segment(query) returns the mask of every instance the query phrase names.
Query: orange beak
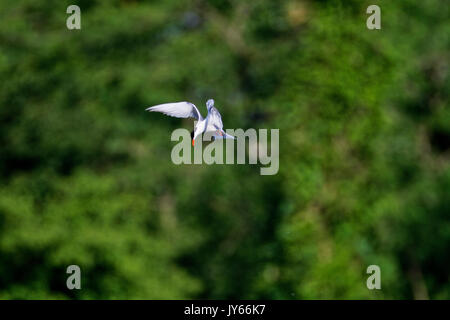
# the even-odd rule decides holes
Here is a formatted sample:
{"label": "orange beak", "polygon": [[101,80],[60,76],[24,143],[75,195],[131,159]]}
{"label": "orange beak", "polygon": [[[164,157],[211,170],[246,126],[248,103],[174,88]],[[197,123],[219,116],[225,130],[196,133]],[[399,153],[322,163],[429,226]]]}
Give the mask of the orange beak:
{"label": "orange beak", "polygon": [[194,146],[194,138],[192,141],[192,146]]}

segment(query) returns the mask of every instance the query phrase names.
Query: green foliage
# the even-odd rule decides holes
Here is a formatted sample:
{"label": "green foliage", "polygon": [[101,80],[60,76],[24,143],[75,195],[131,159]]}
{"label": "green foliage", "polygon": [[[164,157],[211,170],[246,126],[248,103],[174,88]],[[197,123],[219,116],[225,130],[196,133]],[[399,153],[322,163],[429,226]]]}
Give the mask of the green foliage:
{"label": "green foliage", "polygon": [[[0,1],[0,299],[19,298],[94,299],[258,298],[275,299],[317,299],[450,298],[447,254],[450,250],[449,197],[450,182],[449,153],[450,132],[448,58],[450,25],[446,8],[438,1],[375,1],[382,9],[382,30],[370,31],[366,27],[368,1],[270,1],[199,0],[195,1],[80,1],[82,30],[68,31],[66,25],[68,1]],[[275,176],[260,176],[258,165],[173,165],[170,160],[172,130],[179,127],[191,128],[192,122],[144,112],[145,107],[164,102],[187,100],[195,103],[203,113],[206,99],[214,98],[227,128],[280,128],[280,172]],[[366,289],[366,267],[374,263],[382,268],[382,291]],[[73,263],[82,267],[82,290],[66,289],[66,268]]]}

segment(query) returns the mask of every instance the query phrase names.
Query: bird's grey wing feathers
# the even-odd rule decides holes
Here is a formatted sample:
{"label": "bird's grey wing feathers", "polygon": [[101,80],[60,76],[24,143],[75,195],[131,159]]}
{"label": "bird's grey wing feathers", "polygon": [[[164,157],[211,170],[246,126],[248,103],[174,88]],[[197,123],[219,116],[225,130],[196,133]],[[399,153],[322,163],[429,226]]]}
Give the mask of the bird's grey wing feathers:
{"label": "bird's grey wing feathers", "polygon": [[208,123],[208,127],[213,126],[219,129],[222,129],[223,127],[222,119],[220,114],[218,110],[214,107],[210,107],[209,110],[209,116]]}
{"label": "bird's grey wing feathers", "polygon": [[198,120],[202,120],[202,116],[195,105],[189,102],[178,102],[174,103],[170,103],[162,104],[147,108],[146,111],[156,112],[160,112],[165,114],[169,116],[180,118],[190,118],[188,117],[194,118]]}

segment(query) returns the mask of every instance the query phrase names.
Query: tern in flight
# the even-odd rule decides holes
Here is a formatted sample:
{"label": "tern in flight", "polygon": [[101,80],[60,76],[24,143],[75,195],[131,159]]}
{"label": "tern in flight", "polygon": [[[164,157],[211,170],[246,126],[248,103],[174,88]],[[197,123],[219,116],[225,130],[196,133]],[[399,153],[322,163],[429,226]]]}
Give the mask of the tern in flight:
{"label": "tern in flight", "polygon": [[223,129],[223,125],[220,113],[214,106],[214,99],[209,99],[206,103],[208,113],[205,119],[203,118],[196,106],[189,102],[179,102],[162,104],[147,108],[147,111],[164,113],[169,116],[180,118],[193,118],[197,120],[192,134],[192,146],[194,146],[195,139],[204,132],[209,133],[216,139],[235,139],[235,137],[226,133]]}

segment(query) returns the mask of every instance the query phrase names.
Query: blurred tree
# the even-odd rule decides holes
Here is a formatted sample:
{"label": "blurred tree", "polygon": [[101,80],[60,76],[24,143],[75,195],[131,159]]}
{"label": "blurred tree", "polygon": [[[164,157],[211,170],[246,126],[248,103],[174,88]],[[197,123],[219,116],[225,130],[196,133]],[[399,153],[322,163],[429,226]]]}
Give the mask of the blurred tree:
{"label": "blurred tree", "polygon": [[[57,1],[5,0],[0,3],[0,269],[0,298],[143,298],[154,299],[189,298],[251,298],[282,299],[347,298],[450,298],[447,252],[450,244],[449,203],[450,172],[448,164],[450,135],[448,57],[450,24],[439,0],[388,2],[351,1],[263,0],[248,2],[234,0],[96,1]],[[149,105],[178,100],[193,101],[204,112],[203,102],[214,97],[228,128],[280,128],[280,173],[275,176],[261,176],[256,165],[177,165],[170,163],[170,130],[193,125],[188,121],[151,115],[143,111]],[[82,267],[82,290],[66,289],[66,268],[73,263]],[[366,29],[366,7],[374,3],[382,8],[382,30]],[[382,291],[366,289],[366,267],[372,264],[381,266]],[[66,7],[71,4],[80,5],[82,30],[66,29]]]}

